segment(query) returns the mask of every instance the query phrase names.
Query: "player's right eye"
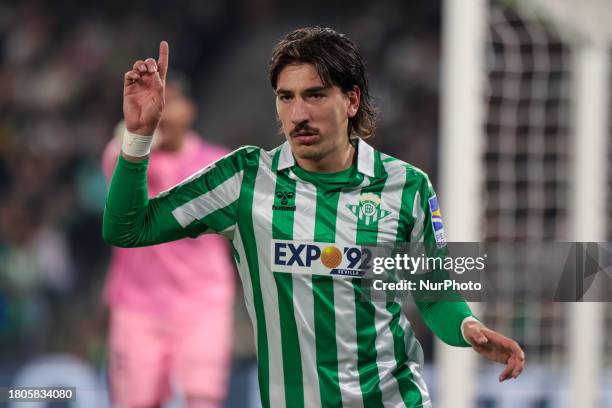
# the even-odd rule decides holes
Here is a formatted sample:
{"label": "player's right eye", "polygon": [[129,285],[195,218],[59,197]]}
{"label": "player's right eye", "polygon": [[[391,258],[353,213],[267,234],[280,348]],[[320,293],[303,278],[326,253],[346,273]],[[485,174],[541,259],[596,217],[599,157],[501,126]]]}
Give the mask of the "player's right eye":
{"label": "player's right eye", "polygon": [[291,95],[287,94],[279,94],[278,97],[279,100],[283,102],[287,102],[291,100]]}

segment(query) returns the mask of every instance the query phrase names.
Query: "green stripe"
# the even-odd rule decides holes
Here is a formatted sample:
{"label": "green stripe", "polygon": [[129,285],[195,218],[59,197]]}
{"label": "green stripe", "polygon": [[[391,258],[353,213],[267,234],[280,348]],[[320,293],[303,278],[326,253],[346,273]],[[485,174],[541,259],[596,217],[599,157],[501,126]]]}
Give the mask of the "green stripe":
{"label": "green stripe", "polygon": [[211,213],[197,222],[191,224],[202,224],[209,227],[213,230],[217,232],[223,231],[232,226],[236,223],[236,217],[238,205],[238,200],[234,201],[234,202],[227,206],[217,210]]}
{"label": "green stripe", "polygon": [[[312,275],[315,327],[316,357],[321,401],[324,407],[342,407],[342,401],[338,373],[337,345],[335,341],[336,333],[334,297],[334,285],[333,278],[328,276]],[[328,192],[319,187],[317,188],[316,215],[314,237],[316,242],[335,243],[337,208],[340,194],[340,190],[332,190]]]}
{"label": "green stripe", "polygon": [[388,175],[384,166],[380,151],[376,150],[374,152],[374,166],[377,177],[386,178]]}
{"label": "green stripe", "polygon": [[273,159],[272,162],[272,167],[273,171],[277,171],[278,167],[279,160],[281,151],[282,151],[282,145],[278,147],[277,147],[274,153]]}
{"label": "green stripe", "polygon": [[[398,303],[394,303],[386,308],[391,313],[393,317],[390,323],[390,328],[394,341],[394,353],[397,367],[394,375],[398,383],[399,390],[403,400],[407,406],[417,406],[422,404],[422,396],[420,390],[415,382],[409,366],[405,340],[407,335],[399,323],[401,308]],[[396,237],[396,242],[406,242],[413,223],[412,215],[413,198],[416,192],[417,183],[412,183],[410,179],[411,172],[406,171],[406,179],[402,193],[400,211],[398,219],[398,227]]]}
{"label": "green stripe", "polygon": [[[375,311],[375,305],[370,301],[363,301],[364,292],[361,279],[353,279],[353,286],[355,294],[357,344],[358,348],[358,368],[360,384],[363,396],[364,407],[383,407],[382,393],[380,389],[380,377],[378,372],[376,342]],[[358,218],[356,245],[373,244],[377,242],[378,229],[376,225],[365,225],[364,219]],[[386,179],[377,179],[374,183],[362,189],[361,194],[368,193],[373,193],[380,197]]]}
{"label": "green stripe", "polygon": [[390,322],[390,330],[392,334],[394,342],[394,352],[396,363],[396,368],[393,373],[398,383],[399,391],[405,404],[409,407],[422,405],[422,396],[419,388],[414,380],[413,375],[408,364],[408,359],[405,340],[407,335],[399,323],[400,315],[402,312],[399,303],[393,303],[387,306],[387,309],[393,316]]}
{"label": "green stripe", "polygon": [[414,200],[414,198],[417,192],[419,185],[413,172],[406,169],[406,180],[402,194],[401,201],[401,205],[398,223],[398,227],[396,239],[396,242],[407,242],[410,234],[414,226],[414,220],[412,216]]}
{"label": "green stripe", "polygon": [[178,207],[208,192],[213,190],[241,171],[244,165],[243,159],[251,150],[245,148],[236,151],[214,163],[211,168],[206,171],[205,176],[201,175],[174,187],[169,191],[160,194],[161,197],[171,194],[173,204]]}
{"label": "green stripe", "polygon": [[[304,408],[304,395],[303,380],[298,332],[294,311],[293,286],[292,274],[275,272],[273,274],[276,281],[280,322],[283,371],[284,375],[285,397],[287,407]],[[275,192],[281,192],[280,196],[275,195],[274,204],[272,227],[272,239],[285,239],[289,240],[293,238],[294,211],[280,210],[282,208],[295,205],[296,182],[279,173],[277,177]],[[294,194],[292,199],[286,198],[289,193]],[[282,204],[283,197],[289,203]]]}
{"label": "green stripe", "polygon": [[[270,379],[269,354],[265,321],[265,316],[260,281],[258,260],[253,221],[253,200],[256,176],[258,170],[258,166],[254,164],[245,170],[239,202],[238,226],[244,245],[246,260],[250,274],[253,294],[253,300],[256,318],[257,332],[258,371],[262,408],[270,408]],[[259,150],[253,153],[253,162],[259,163]]]}
{"label": "green stripe", "polygon": [[400,160],[394,157],[389,156],[382,160],[383,163],[387,163],[397,161],[399,161]]}

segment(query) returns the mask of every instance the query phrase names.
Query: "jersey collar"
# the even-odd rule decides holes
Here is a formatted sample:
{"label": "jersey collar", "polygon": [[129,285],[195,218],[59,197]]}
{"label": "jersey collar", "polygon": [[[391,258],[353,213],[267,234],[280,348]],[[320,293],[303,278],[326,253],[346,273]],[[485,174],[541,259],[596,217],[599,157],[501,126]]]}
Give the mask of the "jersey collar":
{"label": "jersey collar", "polygon": [[[385,173],[383,165],[380,157],[380,153],[360,138],[359,137],[357,147],[357,170],[358,172],[370,177],[384,177]],[[296,165],[291,149],[290,145],[287,141],[279,147],[280,152],[274,156],[272,167],[273,171],[277,172],[292,167]]]}

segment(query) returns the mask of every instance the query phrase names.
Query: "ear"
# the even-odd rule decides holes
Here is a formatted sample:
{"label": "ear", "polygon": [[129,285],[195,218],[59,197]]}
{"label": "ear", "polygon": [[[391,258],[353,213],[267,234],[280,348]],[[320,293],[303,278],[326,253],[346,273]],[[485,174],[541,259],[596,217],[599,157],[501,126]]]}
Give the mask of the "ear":
{"label": "ear", "polygon": [[359,87],[355,85],[352,90],[351,90],[346,93],[348,99],[348,103],[347,112],[349,118],[353,118],[357,113],[360,105],[361,93]]}

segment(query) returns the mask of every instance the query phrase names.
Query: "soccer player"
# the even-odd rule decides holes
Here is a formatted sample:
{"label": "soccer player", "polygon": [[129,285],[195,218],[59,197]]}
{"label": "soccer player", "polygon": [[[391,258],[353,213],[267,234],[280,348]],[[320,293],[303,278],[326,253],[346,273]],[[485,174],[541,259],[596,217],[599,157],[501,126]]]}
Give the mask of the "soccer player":
{"label": "soccer player", "polygon": [[[184,395],[187,408],[221,407],[227,390],[232,348],[232,325],[235,271],[226,240],[222,236],[207,235],[194,240],[185,240],[137,249],[114,248],[104,298],[110,307],[109,349],[110,353],[109,376],[113,403],[118,407],[133,408],[159,407],[171,397],[171,383]],[[197,113],[195,104],[188,96],[188,83],[176,76],[166,84],[165,107],[151,155],[152,162],[149,170],[148,193],[155,195],[181,181],[203,166],[213,162],[228,153],[225,148],[205,142],[190,129]],[[119,154],[124,125],[120,134],[108,144],[103,157],[103,165],[106,175],[110,178]]]}
{"label": "soccer player", "polygon": [[[239,149],[154,199],[147,200],[146,181],[149,142],[164,108],[164,86],[168,65],[169,44],[161,42],[159,58],[136,61],[124,79],[124,113],[127,129],[121,156],[116,167],[106,205],[103,227],[104,239],[115,245],[129,247],[153,244],[213,232],[225,235],[232,243],[256,337],[262,405],[266,407],[424,407],[432,405],[422,375],[421,348],[397,302],[382,304],[363,300],[360,278],[333,275],[321,268],[316,256],[329,248],[349,248],[367,243],[408,241],[444,244],[434,191],[426,175],[415,167],[373,149],[362,139],[373,134],[375,122],[362,60],[353,42],[332,29],[315,27],[294,30],[275,46],[269,66],[269,78],[275,94],[279,122],[286,142],[269,152],[250,145]],[[500,380],[518,377],[523,368],[525,356],[517,343],[477,322],[465,302],[417,302],[421,315],[435,334],[448,344],[473,348],[487,358],[505,364]],[[335,262],[332,249],[328,256]]]}

